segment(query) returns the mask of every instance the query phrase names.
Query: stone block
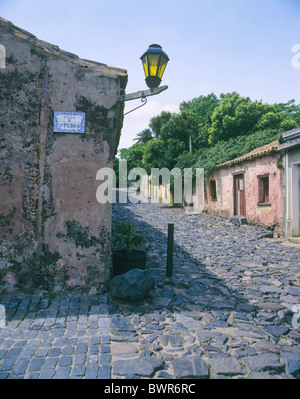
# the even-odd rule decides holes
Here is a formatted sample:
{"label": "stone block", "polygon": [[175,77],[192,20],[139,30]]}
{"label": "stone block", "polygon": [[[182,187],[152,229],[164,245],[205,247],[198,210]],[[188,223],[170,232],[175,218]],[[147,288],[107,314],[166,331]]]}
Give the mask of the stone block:
{"label": "stone block", "polygon": [[207,364],[201,359],[197,356],[184,356],[174,360],[172,363],[174,374],[174,378],[192,378],[205,379],[209,378],[209,370]]}
{"label": "stone block", "polygon": [[146,270],[137,269],[133,269],[128,272],[118,276],[114,277],[109,284],[110,289],[113,296],[127,300],[134,301],[141,299],[148,295],[149,291],[154,288],[154,279],[150,271]]}
{"label": "stone block", "polygon": [[248,224],[247,218],[245,217],[238,216],[234,216],[230,218],[230,222],[233,224],[240,226],[243,225]]}
{"label": "stone block", "polygon": [[286,373],[289,374],[293,375],[296,378],[300,378],[300,352],[298,351],[297,353],[287,352],[283,352],[282,354],[285,360],[286,368]]}
{"label": "stone block", "polygon": [[146,377],[152,377],[156,371],[163,369],[164,361],[153,356],[144,356],[146,357],[141,357],[133,359],[119,360],[114,363],[113,368],[114,374],[119,375],[127,376],[129,374],[141,376]]}
{"label": "stone block", "polygon": [[236,359],[232,359],[231,357],[215,357],[217,358],[212,358],[208,359],[208,362],[211,368],[213,373],[231,376],[240,374],[244,374],[244,370],[242,368],[240,364]]}
{"label": "stone block", "polygon": [[275,370],[278,371],[282,371],[283,367],[280,362],[279,356],[275,354],[271,353],[265,353],[267,354],[263,354],[254,356],[249,356],[242,358],[242,360],[245,365],[248,372]]}

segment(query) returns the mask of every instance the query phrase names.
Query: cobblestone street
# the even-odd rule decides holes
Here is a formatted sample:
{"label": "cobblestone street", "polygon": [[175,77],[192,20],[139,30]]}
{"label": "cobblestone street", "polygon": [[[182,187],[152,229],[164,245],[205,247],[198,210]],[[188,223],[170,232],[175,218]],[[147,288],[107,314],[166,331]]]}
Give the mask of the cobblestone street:
{"label": "cobblestone street", "polygon": [[[113,298],[110,294],[72,297],[4,296],[0,300],[6,311],[6,327],[0,330],[0,379],[19,378],[61,379],[72,378],[99,379],[138,378],[164,379],[195,378],[249,378],[256,379],[267,378],[294,379],[300,377],[300,333],[295,315],[295,307],[300,304],[300,248],[270,237],[270,232],[256,226],[247,225],[237,226],[230,223],[228,219],[203,213],[199,215],[188,215],[181,209],[164,207],[153,204],[114,204],[113,209],[113,227],[117,221],[132,219],[138,231],[145,235],[148,254],[147,267],[155,278],[155,288],[148,297],[135,303],[129,303]],[[166,278],[167,240],[167,223],[175,223],[173,277]]]}

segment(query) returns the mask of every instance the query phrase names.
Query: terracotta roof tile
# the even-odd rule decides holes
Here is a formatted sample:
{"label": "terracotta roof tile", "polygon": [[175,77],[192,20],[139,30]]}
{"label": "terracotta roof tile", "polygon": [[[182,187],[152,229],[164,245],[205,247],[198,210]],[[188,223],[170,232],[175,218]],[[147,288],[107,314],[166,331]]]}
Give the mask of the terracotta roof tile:
{"label": "terracotta roof tile", "polygon": [[239,157],[233,159],[221,164],[217,165],[216,164],[216,168],[229,167],[233,165],[238,163],[255,159],[265,155],[269,155],[270,154],[278,151],[279,140],[275,140],[274,141],[268,144],[261,147],[256,148],[250,152]]}

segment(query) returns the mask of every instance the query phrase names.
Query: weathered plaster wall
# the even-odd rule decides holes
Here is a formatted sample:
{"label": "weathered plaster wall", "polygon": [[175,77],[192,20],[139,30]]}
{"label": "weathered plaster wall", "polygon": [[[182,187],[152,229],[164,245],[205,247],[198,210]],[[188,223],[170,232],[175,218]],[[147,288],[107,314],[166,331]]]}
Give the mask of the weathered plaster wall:
{"label": "weathered plaster wall", "polygon": [[[118,96],[126,86],[127,78],[126,71],[81,59],[54,46],[39,40],[8,22],[0,19],[0,42],[6,48],[6,69],[0,69],[0,268],[0,292],[45,290],[58,292],[65,291],[95,293],[104,291],[109,278],[110,254],[111,205],[96,202],[96,189],[99,184],[96,180],[97,170],[103,167],[112,166],[113,158],[116,151],[123,120],[123,104],[118,101]],[[84,112],[86,116],[85,134],[53,133],[54,111],[73,112]]]}
{"label": "weathered plaster wall", "polygon": [[[210,196],[209,181],[206,185],[205,206],[205,210],[211,213],[217,213],[227,217],[233,216],[234,212],[234,197],[233,176],[240,173],[244,175],[246,217],[249,222],[260,224],[271,228],[275,228],[280,233],[282,229],[282,198],[281,194],[282,174],[280,154],[261,157],[251,161],[243,162],[237,164],[230,167],[217,169],[213,173],[208,180],[216,180],[217,201],[212,201]],[[270,206],[264,206],[258,205],[259,195],[259,191],[258,176],[269,174],[269,198]]]}
{"label": "weathered plaster wall", "polygon": [[299,172],[298,168],[300,167],[300,146],[288,149],[285,155],[284,163],[286,167],[285,180],[285,207],[284,218],[285,234],[288,236],[300,236],[299,221],[299,209],[300,205],[299,196]]}

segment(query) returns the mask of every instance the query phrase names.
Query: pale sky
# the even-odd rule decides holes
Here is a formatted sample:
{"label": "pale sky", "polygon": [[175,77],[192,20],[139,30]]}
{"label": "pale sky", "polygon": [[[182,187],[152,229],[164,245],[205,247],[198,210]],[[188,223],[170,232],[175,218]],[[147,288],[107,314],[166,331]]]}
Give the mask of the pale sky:
{"label": "pale sky", "polygon": [[[164,75],[162,85],[168,85],[169,89],[158,95],[148,98],[148,102],[144,107],[125,116],[121,137],[120,148],[129,147],[138,133],[148,127],[150,118],[159,114],[164,110],[178,113],[180,102],[213,92],[217,95],[235,91],[254,100],[261,100],[268,103],[283,102],[293,99],[300,104],[300,68],[293,67],[292,61],[295,55],[292,51],[293,46],[300,43],[300,0],[152,0],[147,2],[138,0],[0,0],[0,16],[11,21],[16,25],[32,33],[40,39],[58,45],[61,49],[75,53],[80,57],[104,63],[110,66],[127,69],[128,73],[127,93],[148,89],[145,83],[140,57],[150,44],[159,43],[170,59]],[[126,103],[125,113],[140,104],[140,99]]]}

